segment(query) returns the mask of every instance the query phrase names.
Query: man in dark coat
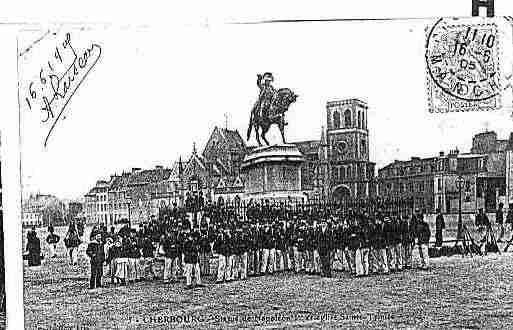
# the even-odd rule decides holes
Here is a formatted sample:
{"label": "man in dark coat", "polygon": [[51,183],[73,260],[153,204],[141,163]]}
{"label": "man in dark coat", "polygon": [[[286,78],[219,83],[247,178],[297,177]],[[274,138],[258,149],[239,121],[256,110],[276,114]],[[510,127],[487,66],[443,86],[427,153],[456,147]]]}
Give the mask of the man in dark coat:
{"label": "man in dark coat", "polygon": [[27,233],[27,242],[26,249],[28,252],[27,259],[28,257],[28,266],[40,266],[41,264],[41,248],[40,241],[37,235],[35,228],[31,228],[33,229]]}
{"label": "man in dark coat", "polygon": [[102,236],[99,232],[94,238],[88,245],[86,252],[87,255],[90,259],[91,274],[90,279],[90,284],[89,289],[101,288],[102,284],[101,281],[103,274],[103,265],[105,258],[104,246],[101,240]]}
{"label": "man in dark coat", "polygon": [[417,238],[418,238],[419,253],[421,261],[421,269],[429,269],[429,263],[428,246],[431,234],[430,227],[429,229],[429,224],[425,221],[423,217],[418,219],[416,227]]}
{"label": "man in dark coat", "polygon": [[499,203],[498,208],[496,212],[496,223],[498,227],[499,231],[499,236],[497,240],[498,244],[499,243],[503,242],[502,238],[503,239],[505,232],[503,222],[504,224],[503,213],[503,203]]}
{"label": "man in dark coat", "polygon": [[440,247],[442,246],[443,242],[443,229],[445,229],[445,225],[444,218],[442,214],[440,209],[438,209],[436,220],[436,229],[435,240],[436,238],[435,246]]}

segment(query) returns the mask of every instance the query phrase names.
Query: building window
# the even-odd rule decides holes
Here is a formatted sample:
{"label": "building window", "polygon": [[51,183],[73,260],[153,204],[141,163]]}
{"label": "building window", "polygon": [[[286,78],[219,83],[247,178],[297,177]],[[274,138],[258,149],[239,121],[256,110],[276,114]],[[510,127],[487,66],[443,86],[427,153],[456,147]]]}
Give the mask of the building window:
{"label": "building window", "polygon": [[361,140],[361,153],[362,155],[366,155],[366,142],[365,140]]}
{"label": "building window", "polygon": [[465,192],[470,192],[471,188],[471,182],[469,181],[465,181]]}
{"label": "building window", "polygon": [[442,181],[439,177],[438,182],[438,191],[441,192],[442,192]]}
{"label": "building window", "polygon": [[340,117],[340,113],[338,111],[334,111],[333,116],[333,124],[335,129],[339,129],[340,127],[340,121],[341,121]]}
{"label": "building window", "polygon": [[362,112],[358,111],[358,128],[361,128],[361,113]]}
{"label": "building window", "polygon": [[346,127],[351,127],[351,112],[349,109],[345,111],[344,114],[345,127],[348,128]]}
{"label": "building window", "polygon": [[352,167],[353,166],[349,165],[347,171],[347,176],[348,178],[352,178]]}
{"label": "building window", "polygon": [[341,180],[345,180],[346,178],[346,168],[347,167],[343,166],[342,165],[340,173],[341,179]]}
{"label": "building window", "polygon": [[366,129],[365,120],[365,112],[362,112],[362,128],[365,129]]}

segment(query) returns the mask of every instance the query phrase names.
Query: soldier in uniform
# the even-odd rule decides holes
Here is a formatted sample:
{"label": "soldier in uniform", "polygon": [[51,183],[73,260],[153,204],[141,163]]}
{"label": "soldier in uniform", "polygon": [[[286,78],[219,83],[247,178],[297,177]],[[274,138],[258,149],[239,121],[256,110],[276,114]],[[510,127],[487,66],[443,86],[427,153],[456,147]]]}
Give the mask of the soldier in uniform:
{"label": "soldier in uniform", "polygon": [[386,242],[387,259],[389,271],[395,271],[395,262],[396,256],[394,255],[395,251],[395,241],[394,232],[395,228],[390,218],[391,217],[384,217],[383,232]]}
{"label": "soldier in uniform", "polygon": [[398,271],[402,271],[403,267],[403,253],[402,240],[401,221],[400,217],[394,217],[392,221],[392,225],[394,229],[393,234],[393,247],[395,259],[394,260],[394,265],[396,270]]}
{"label": "soldier in uniform", "polygon": [[186,285],[186,289],[190,289],[194,287],[192,279],[194,273],[195,285],[198,286],[203,286],[201,280],[201,276],[199,262],[199,248],[200,250],[199,241],[200,235],[197,228],[194,231],[186,230],[183,245],[183,249],[185,268]]}
{"label": "soldier in uniform", "polygon": [[358,259],[356,263],[357,267],[357,276],[367,276],[369,273],[369,262],[370,240],[370,230],[368,222],[365,216],[360,217],[359,227],[358,229],[360,240],[360,246],[356,255]]}
{"label": "soldier in uniform", "polygon": [[241,233],[239,245],[240,252],[239,256],[240,264],[240,279],[244,281],[247,277],[248,269],[248,262],[249,240],[249,227],[245,225],[241,228]]}
{"label": "soldier in uniform", "polygon": [[223,229],[219,228],[213,247],[214,252],[218,255],[218,259],[217,276],[216,283],[223,283],[226,279],[226,268],[228,253],[226,241],[226,235]]}
{"label": "soldier in uniform", "polygon": [[331,253],[333,249],[333,235],[332,228],[325,222],[323,222],[319,231],[317,235],[317,245],[320,258],[321,266],[321,273],[323,277],[331,277]]}
{"label": "soldier in uniform", "polygon": [[287,220],[285,224],[284,237],[285,249],[283,259],[284,257],[284,266],[285,270],[289,271],[295,269],[294,262],[294,250],[293,246],[294,242],[294,224],[293,220]]}
{"label": "soldier in uniform", "polygon": [[360,239],[358,227],[356,220],[353,218],[349,220],[350,222],[348,230],[347,228],[347,233],[348,237],[347,237],[349,257],[350,271],[352,275],[356,275],[357,272],[356,267],[356,257],[357,251],[360,247]]}
{"label": "soldier in uniform", "polygon": [[275,256],[276,254],[275,261],[275,270],[278,272],[282,272],[284,269],[284,255],[286,251],[285,236],[283,227],[283,223],[279,222],[276,222],[275,225],[274,233],[275,239],[275,250],[276,248]]}
{"label": "soldier in uniform", "polygon": [[256,223],[252,223],[249,228],[248,231],[248,276],[254,276],[258,275],[259,271],[258,262],[258,231]]}
{"label": "soldier in uniform", "polygon": [[401,220],[401,233],[402,237],[403,259],[403,269],[411,269],[412,265],[412,252],[414,241],[414,236],[412,232],[411,218],[404,216]]}
{"label": "soldier in uniform", "polygon": [[385,274],[389,274],[389,265],[387,251],[387,240],[383,229],[384,225],[380,217],[376,217],[376,223],[374,227],[374,246],[376,253],[376,260],[379,265],[380,271]]}
{"label": "soldier in uniform", "polygon": [[201,274],[206,275],[210,275],[210,258],[212,254],[211,248],[212,234],[212,230],[205,226],[201,226],[199,234],[199,240],[198,245],[199,243],[200,261],[200,268]]}
{"label": "soldier in uniform", "polygon": [[267,272],[271,274],[273,273],[271,255],[271,251],[274,250],[274,246],[272,230],[267,223],[264,227],[262,234],[262,251],[261,270],[261,274],[265,274]]}
{"label": "soldier in uniform", "polygon": [[305,233],[305,229],[303,225],[295,226],[293,243],[294,255],[294,260],[295,272],[298,273],[304,270],[305,260],[305,252],[306,248],[305,237],[304,238]]}

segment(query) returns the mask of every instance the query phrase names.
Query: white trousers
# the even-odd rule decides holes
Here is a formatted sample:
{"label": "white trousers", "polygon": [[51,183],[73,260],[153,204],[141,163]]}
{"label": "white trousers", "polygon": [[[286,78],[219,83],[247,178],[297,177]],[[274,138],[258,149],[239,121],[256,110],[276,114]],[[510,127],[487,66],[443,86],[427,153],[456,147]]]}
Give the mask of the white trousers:
{"label": "white trousers", "polygon": [[49,257],[51,258],[55,256],[56,256],[56,248],[55,244],[49,244]]}
{"label": "white trousers", "polygon": [[368,275],[369,271],[369,248],[361,248],[356,251],[356,274],[361,276],[366,275]]}
{"label": "white trousers", "polygon": [[163,278],[164,276],[164,281],[168,281],[171,279],[176,281],[177,280],[178,268],[178,258],[171,258],[165,257],[164,260],[164,273]]}
{"label": "white trousers", "polygon": [[219,255],[218,258],[217,277],[217,282],[221,282],[225,280],[226,278],[226,264],[227,258],[223,255]]}
{"label": "white trousers", "polygon": [[428,268],[429,266],[429,265],[428,244],[419,244],[419,252],[421,264],[422,269],[423,268]]}
{"label": "white trousers", "polygon": [[194,272],[194,277],[196,285],[201,285],[201,279],[199,263],[192,264],[186,263],[185,265],[185,269],[186,285],[188,286],[192,285],[192,278]]}
{"label": "white trousers", "polygon": [[398,270],[402,270],[403,266],[403,248],[401,243],[394,245],[394,257],[395,255],[394,264],[396,269]]}

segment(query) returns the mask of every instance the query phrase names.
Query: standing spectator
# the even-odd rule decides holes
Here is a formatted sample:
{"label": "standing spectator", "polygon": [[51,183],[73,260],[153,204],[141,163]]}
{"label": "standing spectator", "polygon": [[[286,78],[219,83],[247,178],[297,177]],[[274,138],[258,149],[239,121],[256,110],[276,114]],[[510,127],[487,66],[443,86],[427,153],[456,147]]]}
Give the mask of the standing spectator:
{"label": "standing spectator", "polygon": [[421,261],[421,269],[425,269],[425,270],[429,269],[429,263],[428,246],[431,234],[430,229],[428,224],[423,217],[418,217],[417,222],[416,231],[418,240],[419,252],[420,257]]}
{"label": "standing spectator", "polygon": [[445,229],[445,225],[444,218],[441,212],[441,211],[440,207],[437,211],[436,222],[436,230],[435,239],[436,239],[435,246],[440,248],[443,244],[443,230]]}
{"label": "standing spectator", "polygon": [[510,231],[513,231],[513,204],[509,204],[508,206],[508,210],[506,218],[506,224],[509,224],[510,227],[509,228]]}
{"label": "standing spectator", "polygon": [[109,239],[113,240],[113,244],[108,248],[106,255],[106,264],[109,265],[109,273],[111,280],[111,284],[120,283],[121,283],[121,279],[116,276],[117,270],[116,271],[117,264],[117,260],[120,256],[121,254],[121,244],[120,237],[116,237],[118,238],[111,238]]}
{"label": "standing spectator", "polygon": [[60,237],[54,233],[54,229],[51,225],[47,228],[49,233],[46,239],[46,241],[49,247],[49,256],[50,258],[54,258],[57,256],[56,251],[56,246],[60,239]]}
{"label": "standing spectator", "polygon": [[[490,226],[490,222],[487,216],[483,211],[483,207],[478,210],[478,213],[475,218],[476,226],[478,226],[478,230],[479,232],[483,232],[483,230],[488,228]],[[487,238],[488,232],[486,229],[485,232],[480,241],[485,242]]]}
{"label": "standing spectator", "polygon": [[67,233],[64,240],[65,246],[66,246],[68,250],[68,254],[70,258],[70,264],[74,265],[78,264],[78,248],[81,242],[81,241],[78,234],[74,224],[72,222],[69,226]]}
{"label": "standing spectator", "polygon": [[504,204],[501,202],[500,204],[499,202],[498,208],[496,212],[496,221],[498,228],[499,232],[499,236],[497,240],[498,244],[499,243],[503,242],[502,238],[503,239],[505,231],[503,224],[504,221],[503,216],[503,208]]}
{"label": "standing spectator", "polygon": [[41,264],[41,248],[40,241],[37,235],[35,228],[33,227],[27,234],[27,242],[26,249],[28,252],[28,265],[29,267],[36,266],[40,266]]}
{"label": "standing spectator", "polygon": [[103,264],[105,260],[104,247],[101,241],[102,238],[99,232],[92,241],[88,245],[86,252],[90,259],[91,272],[90,283],[89,289],[101,288],[102,286],[101,280],[103,275]]}
{"label": "standing spectator", "polygon": [[129,276],[129,245],[125,243],[129,238],[119,236],[117,242],[116,240],[115,246],[120,250],[113,256],[115,263],[115,276],[122,285],[126,285],[126,282]]}

